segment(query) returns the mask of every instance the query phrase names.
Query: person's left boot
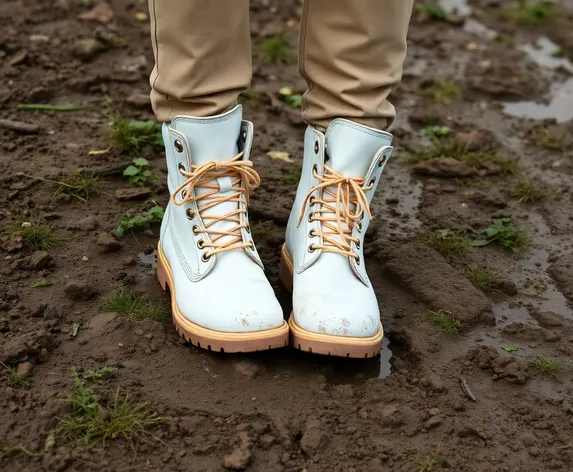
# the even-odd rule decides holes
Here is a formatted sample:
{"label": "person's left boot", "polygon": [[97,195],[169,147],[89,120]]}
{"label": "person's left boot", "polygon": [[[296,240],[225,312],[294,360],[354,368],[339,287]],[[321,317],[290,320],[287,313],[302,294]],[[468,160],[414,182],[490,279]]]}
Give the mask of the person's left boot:
{"label": "person's left boot", "polygon": [[284,284],[293,291],[293,311],[289,320],[292,344],[302,350],[327,355],[363,358],[379,355],[383,336],[383,331],[377,299],[365,269],[363,250],[364,235],[371,220],[370,204],[384,168],[392,152],[390,133],[363,126],[349,120],[337,119],[331,123],[325,134],[309,126],[305,135],[303,169],[291,215],[287,225],[286,242],[282,249],[281,278]]}

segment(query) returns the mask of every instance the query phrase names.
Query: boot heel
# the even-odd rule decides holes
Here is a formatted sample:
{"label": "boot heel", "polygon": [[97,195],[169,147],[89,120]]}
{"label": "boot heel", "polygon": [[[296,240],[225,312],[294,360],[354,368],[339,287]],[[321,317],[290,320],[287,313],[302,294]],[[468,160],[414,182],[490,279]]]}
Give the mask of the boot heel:
{"label": "boot heel", "polygon": [[166,291],[168,288],[168,278],[167,271],[163,263],[161,250],[162,249],[158,248],[157,267],[156,271],[158,280],[163,290]]}
{"label": "boot heel", "polygon": [[290,256],[287,251],[286,244],[283,244],[281,252],[280,270],[279,273],[280,279],[284,286],[292,293],[293,281],[293,265]]}

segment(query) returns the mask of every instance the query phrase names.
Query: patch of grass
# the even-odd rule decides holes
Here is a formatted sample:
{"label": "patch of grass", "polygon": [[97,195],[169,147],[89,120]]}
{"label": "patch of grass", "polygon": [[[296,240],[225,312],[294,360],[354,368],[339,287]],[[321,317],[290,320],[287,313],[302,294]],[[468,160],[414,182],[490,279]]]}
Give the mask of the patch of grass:
{"label": "patch of grass", "polygon": [[446,472],[441,466],[442,460],[438,456],[434,455],[422,457],[414,460],[414,464],[419,467],[416,472]]}
{"label": "patch of grass", "polygon": [[426,233],[421,237],[421,241],[425,244],[431,247],[446,257],[463,254],[471,248],[471,241],[464,233],[448,229],[441,229]]}
{"label": "patch of grass", "polygon": [[509,158],[498,152],[470,151],[467,146],[460,145],[454,138],[431,136],[431,145],[427,148],[420,152],[411,153],[408,160],[409,164],[415,164],[422,161],[443,157],[449,157],[473,166],[478,167],[482,166],[487,163],[492,163],[498,165],[504,174],[518,174],[522,172],[522,167],[518,158]]}
{"label": "patch of grass", "polygon": [[163,420],[150,411],[145,403],[135,403],[127,396],[120,398],[118,389],[113,400],[107,404],[101,402],[98,396],[89,391],[76,372],[74,372],[75,391],[69,396],[68,401],[71,407],[71,413],[59,418],[56,430],[56,435],[62,442],[82,446],[90,446],[100,443],[105,446],[106,441],[118,438],[124,438],[131,446],[135,440],[147,436],[151,436],[150,428]]}
{"label": "patch of grass", "polygon": [[461,323],[455,317],[452,313],[442,310],[436,311],[426,310],[424,314],[422,315],[424,320],[431,325],[441,332],[448,335],[452,336],[458,334],[461,328]]}
{"label": "patch of grass", "polygon": [[141,121],[135,120],[129,120],[118,114],[112,115],[108,124],[108,137],[110,145],[121,149],[123,153],[132,154],[139,152],[144,144],[148,144],[156,146],[162,146],[163,142],[161,128],[160,124],[152,120]]}
{"label": "patch of grass", "polygon": [[298,167],[290,167],[285,174],[281,175],[281,181],[289,187],[297,187],[301,177],[302,168]]}
{"label": "patch of grass", "polygon": [[92,370],[85,373],[83,377],[86,381],[101,384],[106,380],[112,377],[113,373],[117,371],[117,367],[113,366],[105,366],[94,371]]}
{"label": "patch of grass", "polygon": [[36,213],[32,212],[28,221],[14,221],[8,224],[7,233],[11,236],[21,238],[22,245],[24,250],[33,252],[36,251],[49,251],[57,247],[62,246],[67,239],[56,232],[55,226],[50,223]]}
{"label": "patch of grass", "polygon": [[557,10],[557,5],[552,2],[519,0],[506,6],[506,15],[511,19],[522,25],[529,26],[535,26],[544,23],[553,18]]}
{"label": "patch of grass", "polygon": [[85,203],[91,195],[96,195],[101,193],[106,184],[106,182],[102,180],[94,173],[88,174],[76,171],[69,174],[68,177],[57,183],[56,194],[64,193],[77,200]]}
{"label": "patch of grass", "polygon": [[567,148],[564,135],[557,135],[546,129],[541,132],[537,137],[536,140],[539,146],[551,150],[559,151],[563,151]]}
{"label": "patch of grass", "polygon": [[461,99],[463,95],[461,89],[454,83],[448,80],[440,79],[434,85],[429,88],[425,90],[425,94],[433,98],[433,100],[439,103],[448,104],[457,99]]}
{"label": "patch of grass", "polygon": [[22,445],[18,444],[13,446],[7,446],[3,448],[0,454],[0,457],[13,457],[18,456],[35,457],[42,456],[45,452],[38,452],[32,451],[28,449]]}
{"label": "patch of grass", "polygon": [[288,104],[293,108],[301,108],[302,104],[302,96],[294,93],[292,89],[288,87],[282,87],[279,91],[279,95],[283,101],[284,101]]}
{"label": "patch of grass", "polygon": [[496,274],[486,267],[474,267],[476,268],[467,267],[463,272],[464,277],[476,288],[486,294],[501,293],[501,292],[497,287],[495,283],[498,278]]}
{"label": "patch of grass", "polygon": [[262,102],[263,97],[261,92],[253,88],[249,88],[241,93],[238,98],[238,103],[245,106],[256,107],[260,106]]}
{"label": "patch of grass", "polygon": [[441,139],[449,135],[451,131],[450,127],[444,126],[434,125],[432,126],[428,126],[422,129],[421,132],[422,135],[432,138],[437,138]]}
{"label": "patch of grass", "polygon": [[122,286],[116,288],[102,299],[102,308],[107,311],[116,313],[128,319],[136,321],[147,319],[159,321],[163,321],[169,318],[170,314],[169,308],[166,304],[153,302],[145,296],[141,296],[134,293],[126,288]]}
{"label": "patch of grass", "polygon": [[19,109],[30,110],[52,111],[63,112],[78,111],[82,111],[87,109],[90,107],[87,105],[61,105],[39,104],[22,104],[17,106]]}
{"label": "patch of grass", "polygon": [[422,14],[426,15],[428,18],[439,21],[449,21],[450,17],[446,10],[442,6],[437,3],[430,3],[416,4],[414,8],[415,13]]}
{"label": "patch of grass", "polygon": [[555,378],[558,374],[562,372],[564,366],[562,362],[554,359],[545,358],[538,356],[529,361],[529,366],[531,370],[535,377],[540,378]]}
{"label": "patch of grass", "polygon": [[483,231],[484,236],[483,238],[472,241],[471,245],[475,247],[480,247],[488,245],[494,242],[498,242],[503,249],[510,249],[515,252],[527,249],[531,246],[531,241],[527,234],[523,231],[513,227],[512,220],[511,218],[494,218],[490,226]]}
{"label": "patch of grass", "polygon": [[0,364],[5,368],[9,375],[7,382],[8,387],[19,389],[25,389],[31,386],[32,382],[25,377],[27,376],[18,375],[17,371],[4,363],[0,361]]}
{"label": "patch of grass", "polygon": [[149,209],[141,211],[140,213],[134,216],[123,216],[120,220],[119,225],[111,232],[116,236],[120,238],[124,236],[126,232],[144,229],[152,225],[161,223],[164,215],[164,209],[156,205]]}
{"label": "patch of grass", "polygon": [[525,175],[521,180],[519,184],[513,188],[510,192],[511,196],[519,202],[517,203],[526,203],[538,201],[543,199],[547,197],[554,197],[555,195],[549,192],[540,189],[536,187],[529,180]]}
{"label": "patch of grass", "polygon": [[122,175],[127,178],[129,184],[133,186],[137,186],[141,187],[155,184],[160,180],[155,176],[154,176],[148,167],[149,163],[147,159],[140,157],[133,159],[131,166],[130,164],[123,172]]}
{"label": "patch of grass", "polygon": [[260,57],[276,64],[279,64],[288,62],[290,55],[288,49],[288,44],[285,34],[280,34],[275,36],[263,39],[260,48]]}

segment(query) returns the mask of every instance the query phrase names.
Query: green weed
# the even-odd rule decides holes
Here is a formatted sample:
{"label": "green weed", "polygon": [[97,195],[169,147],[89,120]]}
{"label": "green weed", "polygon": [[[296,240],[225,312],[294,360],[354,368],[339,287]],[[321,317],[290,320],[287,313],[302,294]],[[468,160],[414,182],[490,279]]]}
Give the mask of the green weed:
{"label": "green weed", "polygon": [[558,374],[562,372],[563,368],[563,363],[557,360],[545,358],[538,356],[530,360],[529,366],[534,375],[539,378],[555,378]]}
{"label": "green weed", "polygon": [[432,138],[437,138],[441,139],[449,135],[452,129],[446,126],[434,125],[432,126],[428,126],[422,129],[421,132],[422,135]]}
{"label": "green weed", "polygon": [[446,472],[441,466],[442,460],[434,455],[430,455],[432,456],[427,456],[420,458],[414,460],[414,462],[418,468],[416,472]]}
{"label": "green weed", "polygon": [[69,174],[69,176],[60,182],[56,182],[57,185],[56,194],[64,193],[77,200],[85,203],[91,195],[95,195],[101,193],[107,182],[103,181],[95,173],[88,174],[77,171]]}
{"label": "green weed", "polygon": [[141,296],[136,294],[124,287],[118,287],[102,299],[102,308],[107,311],[117,313],[122,316],[131,320],[137,321],[147,319],[163,321],[170,317],[170,309],[163,303],[157,303],[153,302],[145,296]]}
{"label": "green weed", "polygon": [[463,272],[464,277],[476,288],[486,294],[501,293],[495,283],[499,277],[489,269],[484,267],[474,267],[476,268],[467,267]]}
{"label": "green weed", "polygon": [[426,310],[424,314],[422,315],[424,320],[441,332],[448,335],[452,336],[457,334],[461,328],[461,323],[455,317],[452,313],[442,310],[438,311]]}
{"label": "green weed", "polygon": [[554,2],[518,0],[517,2],[509,4],[506,8],[506,16],[515,21],[519,24],[527,26],[535,26],[544,23],[552,18],[555,14],[557,10],[557,6]]}
{"label": "green weed", "polygon": [[462,92],[460,88],[454,83],[448,80],[440,79],[431,87],[425,90],[425,94],[433,98],[433,100],[439,103],[448,104],[457,99],[463,98]]}
{"label": "green weed", "polygon": [[289,187],[297,187],[301,177],[302,169],[299,167],[289,167],[288,171],[285,174],[281,175],[281,181]]}
{"label": "green weed", "polygon": [[29,110],[52,111],[65,112],[76,111],[80,111],[88,109],[90,107],[87,105],[61,105],[39,104],[22,104],[17,106],[20,109]]}
{"label": "green weed", "polygon": [[511,196],[516,199],[520,203],[528,203],[538,201],[543,199],[547,197],[554,197],[555,195],[549,192],[539,189],[532,184],[526,176],[524,176],[518,185],[513,188],[510,192]]}
{"label": "green weed", "polygon": [[517,345],[511,344],[507,344],[502,346],[502,349],[506,351],[507,352],[515,352],[519,350],[519,348]]}
{"label": "green weed", "polygon": [[557,135],[546,129],[541,132],[539,136],[537,136],[536,140],[539,146],[550,150],[559,151],[563,151],[567,148],[564,135]]}
{"label": "green weed", "polygon": [[98,396],[89,391],[76,372],[74,372],[75,391],[69,396],[68,401],[71,407],[72,412],[58,419],[55,436],[63,442],[81,446],[91,446],[101,442],[103,446],[111,439],[124,438],[131,446],[135,440],[147,436],[151,436],[150,428],[163,420],[150,411],[145,403],[135,403],[127,396],[120,398],[118,389],[113,400],[107,404],[101,402]]}
{"label": "green weed", "polygon": [[445,11],[443,7],[437,3],[425,3],[421,4],[415,4],[414,11],[419,14],[425,14],[428,18],[439,21],[448,21],[450,18],[449,14]]}
{"label": "green weed", "polygon": [[288,49],[288,43],[284,34],[280,34],[275,36],[263,39],[260,49],[260,54],[262,58],[267,60],[276,64],[284,63],[288,62],[290,55]]}
{"label": "green weed", "polygon": [[0,364],[5,368],[9,375],[7,382],[8,387],[20,389],[25,389],[31,386],[32,382],[22,375],[18,375],[17,371],[4,363],[0,361]]}
{"label": "green weed", "polygon": [[33,288],[37,288],[41,287],[52,286],[53,284],[53,282],[49,281],[41,280],[35,282],[30,286]]}
{"label": "green weed", "polygon": [[3,448],[0,454],[0,457],[13,457],[17,456],[36,457],[42,456],[45,452],[36,452],[28,449],[22,445],[18,444],[13,446],[7,446]]}
{"label": "green weed", "polygon": [[448,229],[441,229],[426,233],[421,237],[421,241],[425,244],[431,247],[446,257],[463,254],[471,248],[471,241],[464,233]]}
{"label": "green weed", "polygon": [[86,381],[95,383],[100,384],[111,377],[118,369],[114,366],[104,366],[99,369],[86,372],[83,377]]}
{"label": "green weed", "polygon": [[531,241],[527,234],[521,230],[517,229],[513,227],[511,218],[494,218],[490,226],[483,231],[484,236],[483,238],[472,241],[471,245],[475,247],[480,247],[488,245],[494,242],[498,242],[503,249],[510,249],[515,252],[527,249],[531,246]]}
{"label": "green weed", "polygon": [[108,124],[108,138],[111,145],[117,147],[127,154],[133,154],[139,152],[144,144],[148,144],[156,146],[162,146],[163,142],[161,130],[161,125],[154,121],[150,120],[145,121],[129,120],[118,114],[114,114],[111,118]]}
{"label": "green weed", "polygon": [[503,44],[506,46],[511,48],[516,47],[517,43],[517,40],[512,36],[506,34],[500,33],[498,33],[494,40],[499,43]]}
{"label": "green weed", "polygon": [[164,210],[159,206],[155,205],[148,210],[144,210],[134,216],[123,216],[120,220],[119,225],[111,232],[116,236],[120,238],[124,236],[126,232],[144,229],[152,225],[160,224],[164,215]]}
{"label": "green weed", "polygon": [[147,159],[140,157],[133,159],[131,166],[130,164],[124,171],[122,175],[128,179],[128,183],[133,186],[137,186],[141,187],[155,184],[160,180],[152,174],[148,167],[149,163]]}
{"label": "green weed", "polygon": [[279,90],[279,95],[283,101],[284,101],[288,104],[293,108],[301,108],[302,104],[302,96],[298,94],[294,94],[293,90],[287,87],[284,87]]}
{"label": "green weed", "polygon": [[64,244],[64,242],[68,239],[56,233],[56,227],[41,217],[37,213],[32,212],[28,221],[14,221],[8,224],[7,233],[11,236],[21,238],[22,245],[25,250],[30,252],[39,251],[49,251]]}

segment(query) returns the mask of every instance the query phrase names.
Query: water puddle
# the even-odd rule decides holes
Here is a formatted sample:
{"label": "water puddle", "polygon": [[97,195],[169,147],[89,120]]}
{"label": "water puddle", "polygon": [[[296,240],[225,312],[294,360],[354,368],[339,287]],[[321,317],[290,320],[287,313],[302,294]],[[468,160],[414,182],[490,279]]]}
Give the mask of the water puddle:
{"label": "water puddle", "polygon": [[541,67],[551,69],[561,69],[573,73],[573,63],[566,58],[561,57],[557,57],[562,49],[558,45],[545,36],[540,36],[535,44],[528,44],[518,45],[517,48],[522,51],[535,63]]}
{"label": "water puddle", "polygon": [[137,263],[145,267],[149,267],[153,272],[156,270],[157,264],[157,249],[151,250],[146,250],[137,254]]}

